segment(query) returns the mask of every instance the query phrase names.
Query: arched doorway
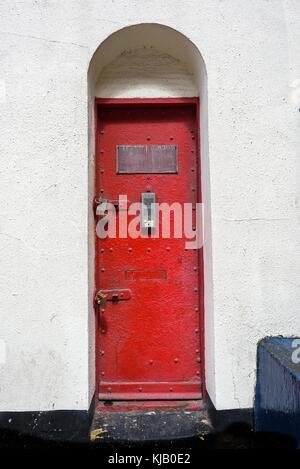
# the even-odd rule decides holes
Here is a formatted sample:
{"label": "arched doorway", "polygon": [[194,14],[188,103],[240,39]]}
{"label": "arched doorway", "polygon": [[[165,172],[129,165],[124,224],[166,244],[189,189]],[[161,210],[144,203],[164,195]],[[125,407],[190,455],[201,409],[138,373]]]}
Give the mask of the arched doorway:
{"label": "arched doorway", "polygon": [[[148,152],[161,152],[163,147],[171,166],[162,170],[169,173],[161,175],[160,180],[164,188],[174,186],[179,191],[182,184],[184,194],[191,190],[191,197],[180,201],[189,203],[202,202],[202,193],[207,207],[209,190],[207,178],[203,195],[203,179],[208,172],[208,163],[203,164],[203,157],[207,162],[207,106],[205,66],[198,50],[186,37],[168,27],[148,24],[128,27],[110,36],[97,50],[92,60],[89,72],[91,181],[96,177],[95,197],[100,204],[114,200],[122,191],[135,201],[148,193],[165,201],[168,191],[159,192],[156,183],[159,172],[157,167],[149,167]],[[155,253],[161,257],[163,252],[173,251],[172,263],[179,276],[173,275],[157,261],[155,255],[149,260],[153,245],[143,245],[143,250],[129,243],[105,245],[96,239],[95,265],[91,265],[91,291],[100,292],[99,304],[96,308],[96,395],[103,399],[201,399],[204,386],[204,284],[203,249],[198,250],[180,272],[178,265],[174,266],[174,259],[185,259],[183,247],[177,245],[172,249],[164,243]],[[138,170],[132,166],[132,158],[136,151],[148,169]],[[151,309],[160,310],[162,305],[162,311],[152,332],[154,316],[149,319]],[[123,255],[115,257],[120,268],[106,254],[121,251]],[[124,165],[123,176],[118,170],[121,152]],[[122,182],[116,194],[107,187],[111,184],[116,188],[122,177]],[[159,300],[149,305],[149,297],[156,292]],[[180,131],[189,127],[191,142]],[[181,149],[190,145],[191,160]],[[172,316],[171,304],[177,296],[184,301],[175,303]],[[158,120],[163,131],[151,130]],[[140,197],[132,191],[132,185],[139,186]],[[179,315],[173,315],[179,304]],[[105,163],[104,152],[110,156]],[[165,329],[164,334],[159,334],[160,327]],[[180,328],[175,328],[186,316]],[[194,179],[186,177],[193,172]],[[145,310],[146,316],[137,313]],[[178,196],[169,201],[177,202]],[[190,277],[189,272],[194,272],[194,278]],[[180,119],[178,115],[189,113]],[[142,255],[143,263],[137,260]],[[193,317],[186,311],[193,311]],[[173,374],[167,371],[173,367]],[[162,113],[168,117],[161,119]],[[181,353],[178,344],[185,352]],[[94,150],[93,140],[97,143]],[[105,174],[111,175],[105,180]],[[139,302],[132,302],[139,297]],[[128,187],[124,187],[125,179]]]}

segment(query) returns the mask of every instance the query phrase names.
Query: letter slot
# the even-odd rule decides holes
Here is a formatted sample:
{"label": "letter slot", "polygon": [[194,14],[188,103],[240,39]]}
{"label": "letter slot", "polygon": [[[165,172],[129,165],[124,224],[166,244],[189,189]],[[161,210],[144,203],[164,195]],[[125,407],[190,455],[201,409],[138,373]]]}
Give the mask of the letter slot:
{"label": "letter slot", "polygon": [[146,192],[141,194],[142,209],[141,224],[142,229],[151,229],[155,228],[156,217],[155,208],[156,198],[155,193],[150,192]]}

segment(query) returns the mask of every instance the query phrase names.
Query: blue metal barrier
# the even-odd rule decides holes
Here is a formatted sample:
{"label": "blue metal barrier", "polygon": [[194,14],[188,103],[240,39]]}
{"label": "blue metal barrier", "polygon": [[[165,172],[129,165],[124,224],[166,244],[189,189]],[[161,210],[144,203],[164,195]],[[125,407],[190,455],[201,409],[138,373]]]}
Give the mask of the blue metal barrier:
{"label": "blue metal barrier", "polygon": [[255,411],[255,425],[256,431],[263,432],[271,432],[289,436],[294,439],[299,449],[300,447],[300,339],[274,338],[267,338],[260,342],[258,348],[258,360]]}

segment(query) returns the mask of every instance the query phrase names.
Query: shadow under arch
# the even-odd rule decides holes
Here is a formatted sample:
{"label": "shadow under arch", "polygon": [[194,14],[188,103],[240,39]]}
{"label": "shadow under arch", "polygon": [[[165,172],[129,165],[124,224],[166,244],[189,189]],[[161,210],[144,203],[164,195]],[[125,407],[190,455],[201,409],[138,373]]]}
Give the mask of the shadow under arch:
{"label": "shadow under arch", "polygon": [[[204,206],[204,218],[203,222],[204,230],[204,302],[205,318],[202,325],[205,329],[205,375],[207,386],[210,396],[214,401],[215,387],[215,375],[213,297],[212,242],[209,155],[208,114],[207,72],[204,60],[197,46],[183,34],[168,26],[155,23],[144,23],[128,26],[116,31],[107,37],[96,49],[91,59],[88,70],[89,156],[89,186],[90,190],[89,211],[90,242],[89,247],[89,283],[90,291],[89,298],[93,298],[94,286],[94,221],[91,207],[94,194],[94,154],[95,150],[94,119],[94,109],[96,85],[103,69],[126,52],[142,48],[152,48],[169,55],[184,65],[187,71],[193,78],[195,85],[196,92],[193,96],[198,96],[200,100],[200,141],[202,198]],[[90,369],[95,369],[94,352],[95,322],[90,314]],[[90,390],[92,395],[95,383],[91,377]]]}

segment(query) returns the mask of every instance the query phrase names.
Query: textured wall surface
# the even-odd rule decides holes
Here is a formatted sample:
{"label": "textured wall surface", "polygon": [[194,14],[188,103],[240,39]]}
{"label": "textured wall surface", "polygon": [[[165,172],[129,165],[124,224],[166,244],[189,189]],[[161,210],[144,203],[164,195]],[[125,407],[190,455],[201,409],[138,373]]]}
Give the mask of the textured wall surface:
{"label": "textured wall surface", "polygon": [[95,94],[99,97],[129,98],[136,97],[189,97],[198,96],[198,91],[192,75],[186,69],[182,63],[166,53],[158,51],[152,48],[141,48],[128,51],[117,58],[105,67],[96,86]]}
{"label": "textured wall surface", "polygon": [[[206,312],[210,333],[206,346],[209,357],[208,388],[217,409],[248,407],[253,405],[256,344],[265,335],[300,335],[299,255],[300,231],[299,218],[300,134],[299,130],[300,84],[300,3],[296,0],[213,0],[209,1],[149,0],[108,0],[30,1],[0,2],[0,129],[1,218],[0,223],[1,254],[0,291],[0,410],[87,409],[93,389],[93,311],[89,301],[88,278],[89,255],[88,250],[88,105],[87,72],[93,53],[109,35],[124,27],[140,23],[159,23],[175,29],[188,37],[199,50],[206,64],[208,84],[208,145],[211,210],[211,258],[209,287],[211,296]],[[171,70],[182,70],[181,65],[168,58]],[[165,95],[158,82],[156,87],[157,95]],[[109,86],[109,75],[104,88],[108,94]]]}

